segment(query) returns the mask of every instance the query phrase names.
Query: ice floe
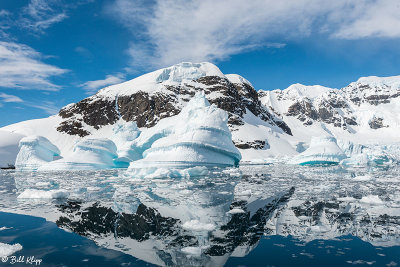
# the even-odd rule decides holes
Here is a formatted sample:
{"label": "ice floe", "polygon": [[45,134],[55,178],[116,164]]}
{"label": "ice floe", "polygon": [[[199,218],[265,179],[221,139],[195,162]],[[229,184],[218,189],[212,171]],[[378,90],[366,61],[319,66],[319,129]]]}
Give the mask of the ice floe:
{"label": "ice floe", "polygon": [[3,243],[0,242],[0,257],[5,257],[10,256],[19,251],[23,249],[22,245],[18,244],[19,243],[11,245]]}
{"label": "ice floe", "polygon": [[70,193],[66,191],[61,189],[59,190],[47,190],[49,191],[44,190],[30,189],[26,189],[16,198],[21,199],[64,199],[68,198],[69,194]]}

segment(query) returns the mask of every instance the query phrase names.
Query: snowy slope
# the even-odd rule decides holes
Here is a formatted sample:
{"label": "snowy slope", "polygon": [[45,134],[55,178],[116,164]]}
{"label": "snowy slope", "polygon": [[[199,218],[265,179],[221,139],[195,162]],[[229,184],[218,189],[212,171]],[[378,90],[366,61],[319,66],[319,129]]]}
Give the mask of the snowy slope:
{"label": "snowy slope", "polygon": [[[185,62],[146,74],[126,82],[101,89],[98,93],[77,103],[70,104],[62,108],[58,115],[43,119],[27,121],[0,128],[0,134],[7,132],[7,138],[0,138],[0,153],[7,154],[9,159],[1,158],[0,166],[14,165],[19,139],[25,136],[43,136],[60,149],[62,157],[70,157],[75,146],[83,137],[96,138],[108,138],[116,142],[123,137],[115,137],[118,128],[134,129],[131,136],[122,136],[131,143],[139,135],[144,135],[154,127],[171,117],[178,115],[197,92],[203,91],[208,101],[228,113],[228,128],[232,135],[232,141],[242,154],[242,162],[250,161],[257,162],[271,161],[275,159],[286,160],[306,150],[309,146],[312,137],[331,136],[337,139],[338,143],[347,142],[388,149],[400,159],[399,151],[400,109],[400,76],[388,77],[364,77],[342,89],[335,89],[317,85],[311,86],[295,84],[283,90],[263,91],[256,91],[249,81],[237,74],[223,74],[215,65],[206,62],[200,63]],[[130,151],[130,145],[117,144],[118,154],[122,161],[142,157],[135,151]],[[136,124],[124,127],[125,122]]]}

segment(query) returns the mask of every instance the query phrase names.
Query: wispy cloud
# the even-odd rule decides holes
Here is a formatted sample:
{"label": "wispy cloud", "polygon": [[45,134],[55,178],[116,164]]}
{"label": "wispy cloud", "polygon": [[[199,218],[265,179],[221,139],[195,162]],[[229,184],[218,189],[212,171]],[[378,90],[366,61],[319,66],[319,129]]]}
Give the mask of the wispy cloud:
{"label": "wispy cloud", "polygon": [[98,89],[111,85],[120,83],[124,81],[125,77],[125,75],[121,73],[119,73],[115,75],[107,75],[104,79],[98,80],[88,81],[80,85],[81,88],[82,86],[84,90],[89,94],[95,93]]}
{"label": "wispy cloud", "polygon": [[192,0],[163,0],[145,1],[115,0],[108,12],[132,31],[132,43],[128,52],[132,59],[134,67],[164,66],[183,61],[215,61],[222,60],[232,55],[261,47],[271,42],[284,43],[293,39],[306,37],[316,33],[330,38],[353,39],[371,37],[400,37],[400,11],[399,7],[400,3],[396,0],[361,0],[357,1],[343,0],[330,1],[320,0],[254,0],[250,1],[234,0],[204,0],[200,1]]}
{"label": "wispy cloud", "polygon": [[22,16],[19,22],[19,26],[26,28],[35,32],[42,33],[53,24],[57,23],[62,21],[68,17],[60,1],[56,0],[31,0],[27,6],[23,8],[22,12]]}
{"label": "wispy cloud", "polygon": [[16,103],[20,103],[25,102],[19,97],[14,95],[10,95],[5,93],[0,93],[0,97],[2,102],[11,103],[9,102]]}
{"label": "wispy cloud", "polygon": [[0,87],[26,89],[31,89],[53,91],[59,90],[59,86],[52,83],[50,79],[54,76],[60,75],[66,72],[67,70],[42,62],[42,55],[27,45],[11,42],[4,42],[0,41]]}

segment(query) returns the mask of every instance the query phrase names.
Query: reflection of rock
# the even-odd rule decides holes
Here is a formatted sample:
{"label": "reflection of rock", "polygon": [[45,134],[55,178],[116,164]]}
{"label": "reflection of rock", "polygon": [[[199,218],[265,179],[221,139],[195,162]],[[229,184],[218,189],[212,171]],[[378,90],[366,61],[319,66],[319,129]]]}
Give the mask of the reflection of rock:
{"label": "reflection of rock", "polygon": [[287,206],[277,210],[273,217],[267,224],[266,232],[269,236],[276,234],[285,236],[290,235],[308,242],[317,239],[332,239],[339,236],[348,235],[356,236],[364,240],[377,245],[388,246],[400,244],[400,232],[397,231],[400,227],[400,215],[375,214],[373,210],[368,210],[362,205],[357,204],[358,200],[352,199],[341,198],[324,201],[309,200],[300,203],[296,200],[290,201]]}
{"label": "reflection of rock", "polygon": [[[263,234],[264,225],[274,211],[286,203],[294,191],[293,187],[289,192],[277,195],[264,200],[258,203],[260,207],[253,211],[247,209],[247,201],[232,201],[232,197],[223,198],[218,201],[218,195],[223,196],[217,190],[203,196],[209,195],[212,205],[206,204],[207,200],[202,201],[193,211],[193,215],[185,214],[180,214],[174,217],[163,215],[172,211],[166,211],[167,202],[161,206],[156,202],[149,202],[150,205],[160,206],[161,213],[155,208],[140,203],[135,214],[119,213],[108,207],[103,206],[97,202],[90,204],[70,201],[57,207],[63,214],[56,222],[58,226],[69,230],[92,239],[102,245],[115,242],[119,244],[116,249],[128,246],[133,249],[125,251],[136,257],[158,265],[177,266],[222,266],[232,253],[240,256],[240,252],[235,252],[237,247],[241,251],[251,251],[256,245]],[[190,220],[192,225],[188,228],[188,221],[184,223],[187,217],[191,218],[195,214],[204,214],[201,207],[205,203],[204,209],[210,211],[211,220],[219,220],[211,224],[205,224],[195,220]],[[175,206],[181,197],[171,195],[171,199]],[[202,189],[208,189],[203,187],[195,189],[194,194]],[[201,222],[208,218],[200,218]],[[210,210],[214,207],[214,213]],[[227,218],[221,220],[221,216]],[[229,209],[234,212],[228,213]],[[187,258],[188,253],[192,256]],[[227,206],[228,210],[222,208]]]}

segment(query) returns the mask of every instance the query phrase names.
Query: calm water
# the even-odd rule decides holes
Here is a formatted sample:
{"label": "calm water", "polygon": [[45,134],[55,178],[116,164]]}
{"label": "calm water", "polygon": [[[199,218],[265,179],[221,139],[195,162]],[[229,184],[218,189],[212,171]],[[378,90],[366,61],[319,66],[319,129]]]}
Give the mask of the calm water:
{"label": "calm water", "polygon": [[[400,259],[400,169],[396,167],[385,169],[343,169],[337,166],[325,167],[304,167],[281,165],[269,165],[222,169],[210,169],[207,175],[201,177],[183,178],[157,177],[137,178],[122,170],[73,172],[35,173],[8,171],[0,171],[0,227],[10,228],[0,232],[0,242],[9,244],[20,243],[24,248],[14,256],[34,256],[43,260],[41,266],[150,266],[154,265],[179,266],[338,266],[353,265],[376,266],[399,266]],[[69,197],[64,199],[48,199],[16,198],[22,193],[32,189],[43,191],[62,190]]]}

